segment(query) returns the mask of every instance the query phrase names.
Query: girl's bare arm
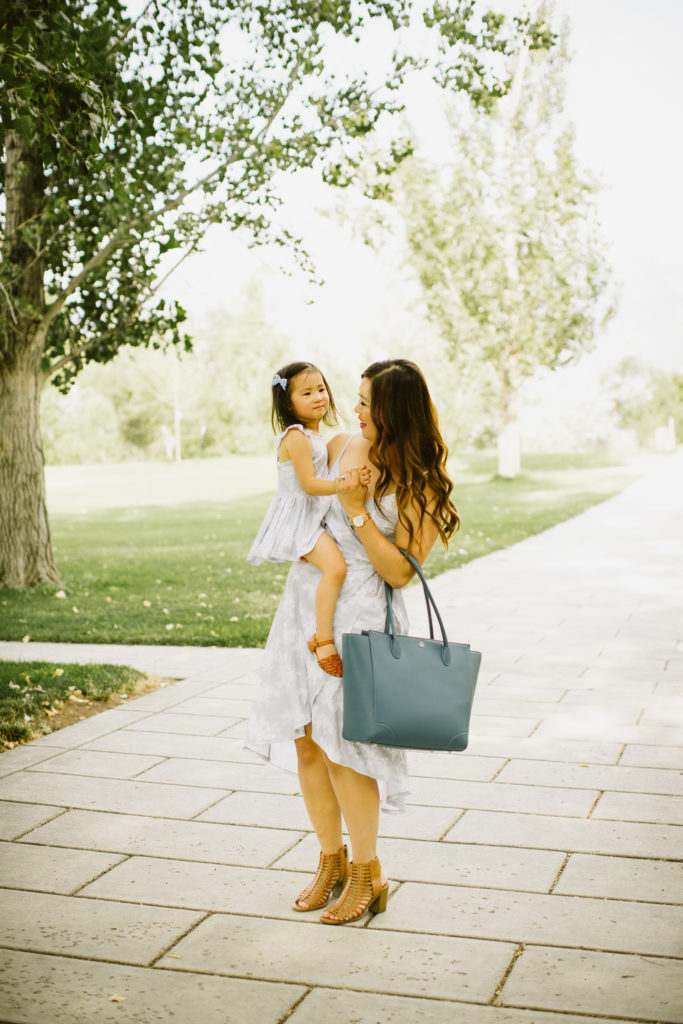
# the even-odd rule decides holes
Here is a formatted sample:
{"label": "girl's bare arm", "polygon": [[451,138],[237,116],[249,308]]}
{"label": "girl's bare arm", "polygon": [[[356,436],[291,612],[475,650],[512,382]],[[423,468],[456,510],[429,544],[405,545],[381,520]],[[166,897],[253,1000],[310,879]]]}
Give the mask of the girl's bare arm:
{"label": "girl's bare arm", "polygon": [[336,493],[336,484],[335,480],[320,478],[315,475],[312,456],[312,441],[298,430],[291,430],[281,444],[281,452],[289,456],[298,480],[302,488],[307,494],[317,496],[332,495]]}

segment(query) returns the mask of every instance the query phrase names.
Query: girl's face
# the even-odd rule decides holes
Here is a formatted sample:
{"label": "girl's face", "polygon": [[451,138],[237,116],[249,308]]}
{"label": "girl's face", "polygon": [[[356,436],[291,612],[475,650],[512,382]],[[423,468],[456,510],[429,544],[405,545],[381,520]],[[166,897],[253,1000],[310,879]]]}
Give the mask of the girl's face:
{"label": "girl's face", "polygon": [[289,384],[291,404],[298,419],[302,424],[310,429],[317,430],[329,407],[329,396],[321,374],[313,371],[302,371],[290,380]]}
{"label": "girl's face", "polygon": [[369,379],[362,377],[359,389],[359,399],[354,411],[359,417],[362,436],[367,440],[372,443],[377,439],[377,430],[372,420],[370,399],[371,397],[371,383]]}

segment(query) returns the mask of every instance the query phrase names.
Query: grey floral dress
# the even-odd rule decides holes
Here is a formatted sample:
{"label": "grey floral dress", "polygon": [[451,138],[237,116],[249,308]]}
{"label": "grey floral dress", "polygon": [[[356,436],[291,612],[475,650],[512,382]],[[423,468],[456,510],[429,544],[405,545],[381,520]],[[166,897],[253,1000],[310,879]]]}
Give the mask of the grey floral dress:
{"label": "grey floral dress", "polygon": [[[319,571],[306,562],[296,562],[291,566],[265,649],[258,689],[253,703],[244,746],[278,767],[293,772],[298,769],[294,739],[304,736],[304,728],[310,721],[314,740],[332,761],[378,780],[382,810],[403,812],[408,791],[407,765],[405,751],[372,744],[361,744],[345,740],[342,735],[343,707],[342,680],[328,675],[321,669],[305,643],[315,630],[315,593],[320,577]],[[385,584],[375,570],[339,501],[334,497],[325,519],[325,527],[338,545],[347,564],[347,576],[337,603],[334,624],[335,643],[340,654],[342,650],[342,634],[366,629],[383,630],[386,612]],[[376,525],[387,538],[393,540],[398,519],[395,495],[386,495],[379,510],[372,499],[366,502],[366,507]],[[398,632],[407,633],[408,623],[401,591],[394,595],[393,604]],[[336,476],[335,465],[330,470]]]}

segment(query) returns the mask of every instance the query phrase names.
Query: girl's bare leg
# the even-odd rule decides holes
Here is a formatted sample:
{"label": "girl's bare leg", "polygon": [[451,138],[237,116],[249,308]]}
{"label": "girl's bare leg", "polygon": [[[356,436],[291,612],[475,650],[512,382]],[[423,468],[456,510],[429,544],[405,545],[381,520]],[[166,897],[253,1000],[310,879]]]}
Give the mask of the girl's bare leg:
{"label": "girl's bare leg", "polygon": [[309,723],[306,727],[306,736],[295,741],[298,759],[298,773],[305,805],[323,853],[328,854],[336,853],[342,847],[342,821],[340,807],[330,777],[327,761],[321,749],[311,738],[311,727]]}
{"label": "girl's bare leg", "polygon": [[[334,616],[337,599],[346,576],[346,564],[337,545],[327,533],[323,533],[312,550],[305,555],[305,560],[320,570],[322,577],[316,591],[315,605],[316,611],[316,635],[320,640],[334,637]],[[333,643],[319,647],[315,654],[319,659],[337,652]]]}

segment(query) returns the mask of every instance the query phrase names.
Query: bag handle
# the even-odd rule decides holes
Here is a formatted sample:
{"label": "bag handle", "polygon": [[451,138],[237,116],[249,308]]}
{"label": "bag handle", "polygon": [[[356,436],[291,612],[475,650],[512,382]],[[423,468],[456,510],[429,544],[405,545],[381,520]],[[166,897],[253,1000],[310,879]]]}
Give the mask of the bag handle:
{"label": "bag handle", "polygon": [[[434,634],[431,610],[432,607],[440,627],[442,640],[442,650],[441,655],[444,665],[449,665],[451,660],[451,654],[444,624],[418,561],[404,549],[398,548],[415,570],[422,584],[427,610],[431,640],[435,639]],[[400,641],[397,633],[392,603],[393,589],[385,580],[385,588],[387,607],[384,632],[391,636],[391,654],[396,658],[400,657]]]}

